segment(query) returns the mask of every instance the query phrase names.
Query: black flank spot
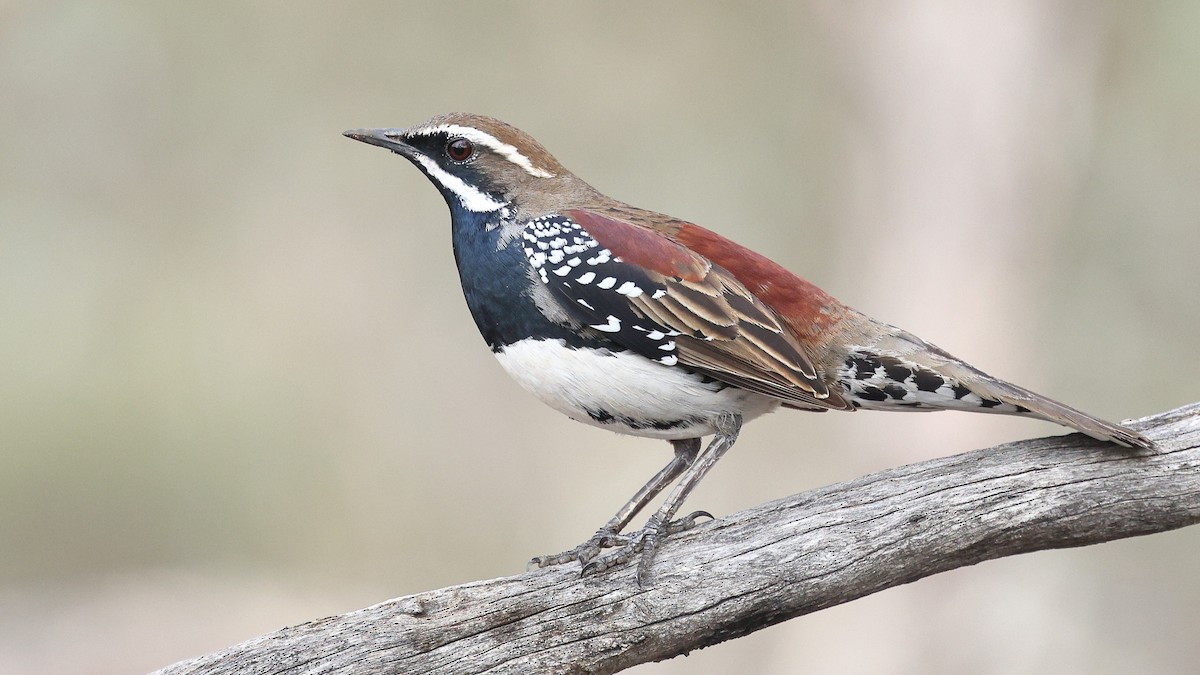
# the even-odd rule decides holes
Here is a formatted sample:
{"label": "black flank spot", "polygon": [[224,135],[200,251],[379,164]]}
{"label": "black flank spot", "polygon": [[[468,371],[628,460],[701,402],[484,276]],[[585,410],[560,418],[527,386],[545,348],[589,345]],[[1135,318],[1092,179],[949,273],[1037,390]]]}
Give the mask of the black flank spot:
{"label": "black flank spot", "polygon": [[910,368],[897,364],[885,365],[885,372],[888,378],[898,382],[903,382],[914,373]]}
{"label": "black flank spot", "polygon": [[972,392],[966,387],[960,384],[955,384],[952,388],[956,399],[961,399]]}
{"label": "black flank spot", "polygon": [[933,392],[945,384],[945,379],[933,371],[927,370],[918,370],[914,376],[914,381],[920,391]]}
{"label": "black flank spot", "polygon": [[879,365],[876,361],[860,357],[852,357],[847,361],[857,368],[856,379],[868,379],[874,376],[875,372]]}
{"label": "black flank spot", "polygon": [[614,419],[613,415],[603,410],[584,409],[590,417],[597,422],[604,424],[612,422]]}
{"label": "black flank spot", "polygon": [[887,399],[887,395],[880,389],[876,387],[865,387],[855,395],[859,398],[870,401],[883,401]]}
{"label": "black flank spot", "polygon": [[887,384],[881,388],[888,396],[897,401],[902,400],[910,393],[903,387],[897,384]]}
{"label": "black flank spot", "polygon": [[685,420],[638,420],[625,416],[621,416],[618,421],[632,429],[636,430],[650,428],[658,430],[667,430],[682,427],[689,423]]}
{"label": "black flank spot", "polygon": [[1031,410],[1025,407],[1020,405],[1015,406],[1017,414],[1018,413],[1029,413],[1032,411]]}
{"label": "black flank spot", "polygon": [[982,400],[981,407],[990,409],[1000,405],[1000,401],[986,398]]}

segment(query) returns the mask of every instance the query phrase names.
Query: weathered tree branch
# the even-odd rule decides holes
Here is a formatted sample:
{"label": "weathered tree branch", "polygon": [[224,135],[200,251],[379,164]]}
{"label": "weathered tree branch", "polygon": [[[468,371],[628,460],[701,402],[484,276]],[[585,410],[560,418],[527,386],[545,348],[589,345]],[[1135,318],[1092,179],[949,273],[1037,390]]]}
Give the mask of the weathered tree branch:
{"label": "weathered tree branch", "polygon": [[159,674],[290,673],[607,673],[735,638],[773,624],[950,569],[1023,552],[1084,545],[1164,531],[1200,522],[1200,407],[1198,403],[1138,421],[1135,425],[1162,446],[1163,455],[1141,456],[1077,435],[1027,440],[897,468],[800,494],[723,518],[667,540],[655,561],[655,585],[639,589],[631,567],[581,579],[576,565],[415,594],[339,616],[309,622],[165,668]]}

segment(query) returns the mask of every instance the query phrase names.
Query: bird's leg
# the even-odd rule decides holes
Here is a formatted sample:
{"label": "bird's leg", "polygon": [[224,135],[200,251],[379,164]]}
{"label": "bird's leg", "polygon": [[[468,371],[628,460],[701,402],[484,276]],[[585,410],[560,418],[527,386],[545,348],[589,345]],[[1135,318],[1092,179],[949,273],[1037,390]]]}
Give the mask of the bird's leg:
{"label": "bird's leg", "polygon": [[584,566],[583,575],[593,574],[624,564],[640,552],[641,556],[638,566],[637,576],[639,585],[647,585],[650,579],[650,566],[661,540],[667,536],[694,526],[697,517],[711,515],[704,512],[696,512],[678,520],[672,519],[684,500],[727,450],[735,443],[742,424],[741,415],[724,414],[717,419],[715,436],[705,449],[687,469],[678,483],[657,511],[642,529],[625,537],[625,543],[617,550],[596,559]]}
{"label": "bird's leg", "polygon": [[578,560],[584,566],[599,554],[602,548],[627,544],[628,537],[619,534],[636,515],[648,503],[668,485],[693,464],[700,449],[700,438],[671,441],[675,454],[671,461],[652,478],[603,526],[587,541],[572,549],[557,554],[534,557],[527,568],[540,568]]}

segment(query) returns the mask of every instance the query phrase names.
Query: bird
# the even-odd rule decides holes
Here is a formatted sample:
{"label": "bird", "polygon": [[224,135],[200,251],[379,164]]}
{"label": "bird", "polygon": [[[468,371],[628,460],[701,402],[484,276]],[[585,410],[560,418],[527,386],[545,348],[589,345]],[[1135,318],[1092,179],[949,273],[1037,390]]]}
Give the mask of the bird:
{"label": "bird", "polygon": [[[510,124],[479,114],[449,113],[408,128],[355,129],[343,132],[346,137],[389,150],[413,163],[438,188],[450,210],[452,246],[466,304],[482,336],[504,370],[535,397],[574,420],[619,433],[670,441],[674,456],[589,539],[568,551],[532,558],[531,569],[578,561],[585,576],[636,562],[638,583],[652,579],[652,561],[663,540],[713,516],[703,511],[675,517],[690,492],[737,440],[742,424],[780,408],[819,412],[956,410],[1030,417],[1057,423],[1104,441],[1152,452],[1155,443],[1136,431],[1095,417],[986,373],[915,335],[860,313],[763,255],[695,224],[609,198],[564,167],[535,139]],[[671,484],[675,485],[640,530],[625,531],[638,513]]]}

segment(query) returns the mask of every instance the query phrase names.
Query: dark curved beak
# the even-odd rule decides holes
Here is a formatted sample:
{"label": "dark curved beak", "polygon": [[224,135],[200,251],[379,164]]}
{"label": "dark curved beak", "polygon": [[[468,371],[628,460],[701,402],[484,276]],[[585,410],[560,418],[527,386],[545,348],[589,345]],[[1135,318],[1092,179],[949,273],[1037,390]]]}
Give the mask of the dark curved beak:
{"label": "dark curved beak", "polygon": [[416,150],[404,141],[404,129],[382,128],[380,129],[354,129],[343,132],[344,136],[355,140],[385,148],[402,155],[411,156]]}

